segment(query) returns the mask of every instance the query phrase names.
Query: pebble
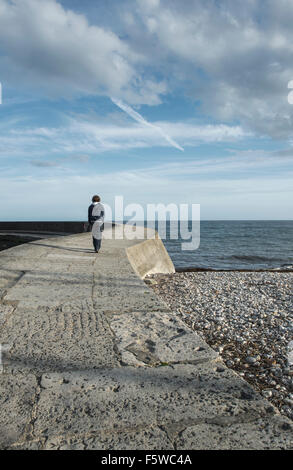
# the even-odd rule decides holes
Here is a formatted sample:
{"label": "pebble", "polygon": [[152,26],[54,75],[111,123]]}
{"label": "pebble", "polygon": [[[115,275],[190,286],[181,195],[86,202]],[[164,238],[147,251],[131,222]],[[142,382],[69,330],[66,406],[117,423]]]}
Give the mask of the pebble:
{"label": "pebble", "polygon": [[286,416],[293,419],[292,401],[293,393],[293,364],[289,362],[288,345],[293,339],[293,273],[267,272],[235,272],[190,272],[165,275],[159,274],[147,277],[157,283],[149,283],[151,287],[185,323],[197,332],[209,345],[220,353],[227,366],[234,369],[277,407]]}
{"label": "pebble", "polygon": [[248,356],[247,358],[246,356],[246,362],[249,364],[253,364],[257,362],[257,358],[255,357]]}

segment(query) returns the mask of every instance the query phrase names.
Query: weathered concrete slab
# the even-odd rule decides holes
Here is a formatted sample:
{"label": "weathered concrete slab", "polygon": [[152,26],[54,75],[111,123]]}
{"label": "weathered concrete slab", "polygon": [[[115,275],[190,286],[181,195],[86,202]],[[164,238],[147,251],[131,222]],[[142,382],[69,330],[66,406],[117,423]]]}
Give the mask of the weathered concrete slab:
{"label": "weathered concrete slab", "polygon": [[292,425],[288,423],[284,423],[284,420],[278,416],[271,416],[253,421],[243,422],[227,425],[217,425],[202,423],[185,429],[176,440],[176,448],[179,450],[186,450],[190,449],[199,450],[272,450],[293,449],[292,434]]}
{"label": "weathered concrete slab", "polygon": [[169,274],[175,272],[175,268],[164,246],[162,241],[159,239],[155,239],[151,240],[148,240],[141,243],[128,248],[127,253],[129,259],[136,273],[142,278],[149,274],[162,273]]}
{"label": "weathered concrete slab", "polygon": [[87,256],[86,254],[74,255],[75,254],[69,255],[61,255],[50,253],[47,257],[51,259],[61,260],[65,260],[71,262],[73,261],[71,260],[91,260],[92,263],[94,261],[93,257],[93,253],[91,256]]}
{"label": "weathered concrete slab", "polygon": [[68,438],[52,438],[47,440],[43,449],[50,450],[133,450],[155,449],[160,450],[173,449],[172,443],[170,441],[166,432],[165,432],[157,426],[146,429],[135,429],[125,432],[113,433],[113,431],[94,434],[95,435],[80,436]]}
{"label": "weathered concrete slab", "polygon": [[113,316],[110,322],[111,328],[116,337],[117,346],[124,364],[133,365],[158,365],[162,363],[192,363],[197,364],[204,361],[216,359],[219,355],[213,350],[201,339],[192,332],[186,325],[170,312],[159,311],[159,312],[146,311],[143,315],[141,312],[133,312]]}
{"label": "weathered concrete slab", "polygon": [[9,315],[14,311],[15,307],[11,305],[5,305],[0,303],[0,327],[4,325],[4,324],[8,319]]}
{"label": "weathered concrete slab", "polygon": [[164,450],[168,449],[173,450],[173,445],[168,437],[167,433],[158,426],[154,426],[147,429],[141,429],[137,427],[126,432],[104,432],[89,433],[85,435],[68,436],[54,436],[47,439],[46,438],[29,440],[17,443],[11,449],[22,450],[143,450],[147,449]]}
{"label": "weathered concrete slab", "polygon": [[11,256],[7,252],[10,250],[5,250],[0,252],[0,270],[1,268],[3,278],[10,275],[16,274],[21,271],[26,271],[31,270],[37,268],[40,264],[40,258],[36,256],[37,257],[30,257],[16,256],[11,253]]}
{"label": "weathered concrete slab", "polygon": [[58,308],[41,307],[30,309],[25,309],[21,306],[17,307],[13,314],[9,316],[4,329],[0,333],[0,342],[6,342],[10,343],[10,349],[6,356],[6,364],[11,368],[19,370],[28,370],[38,374],[48,370],[63,371],[115,366],[119,365],[119,354],[114,352],[115,344],[115,339],[104,316],[94,310],[91,299],[80,301],[73,301],[61,304]]}
{"label": "weathered concrete slab", "polygon": [[69,272],[65,273],[44,271],[43,273],[36,271],[24,274],[20,281],[10,289],[5,298],[6,301],[18,301],[22,307],[35,309],[39,307],[55,307],[72,299],[78,299],[81,301],[85,298],[91,297],[92,291],[92,275],[90,272],[81,274],[77,273],[72,274]]}
{"label": "weathered concrete slab", "polygon": [[0,376],[0,450],[8,447],[22,438],[25,434],[29,434],[30,426],[33,416],[33,411],[36,400],[37,389],[38,387],[36,376],[29,374],[8,374],[2,373]]}
{"label": "weathered concrete slab", "polygon": [[[119,268],[114,272],[109,269],[104,269],[104,263],[99,257],[96,262],[97,266],[102,265],[103,269],[100,271],[95,269],[94,279],[93,299],[98,302],[101,308],[115,312],[159,310],[160,309],[163,311],[167,309],[166,305],[161,301],[158,298],[151,289],[150,289],[137,277],[133,271],[122,271]],[[128,263],[126,256],[123,261],[123,264]]]}
{"label": "weathered concrete slab", "polygon": [[[32,436],[49,439],[53,436],[86,436],[97,433],[126,434],[134,429],[140,430],[158,426],[165,429],[173,442],[184,429],[201,424],[210,424],[215,434],[220,425],[224,428],[249,422],[256,423],[261,417],[268,418],[274,414],[274,409],[233,372],[219,367],[216,362],[197,365],[177,365],[172,367],[142,368],[127,367],[95,371],[43,374],[41,381],[41,391],[38,402]],[[283,439],[279,435],[279,442],[288,443],[292,437],[292,432],[285,426]],[[253,448],[254,438],[253,428],[260,435],[260,428],[254,424],[246,444]],[[270,434],[270,429],[265,428],[263,434]],[[276,432],[274,426],[272,432]],[[190,448],[194,447],[190,442]]]}
{"label": "weathered concrete slab", "polygon": [[95,284],[95,288],[93,292],[93,298],[103,309],[116,312],[131,311],[165,310],[166,308],[165,304],[157,299],[156,295],[144,286],[133,286],[129,281],[125,280],[125,284],[123,286],[112,283],[112,288],[110,284],[106,285],[102,283]]}
{"label": "weathered concrete slab", "polygon": [[145,368],[125,367],[92,371],[43,374],[41,381],[41,392],[38,403],[37,416],[34,426],[34,435],[66,434],[70,429],[70,435],[75,434],[115,429],[125,430],[136,426],[147,427],[159,423],[163,426],[178,424],[185,426],[208,419],[215,420],[226,419],[228,423],[242,419],[248,412],[251,419],[266,415],[272,407],[231,371],[221,369],[215,364],[208,363],[197,366],[191,365],[178,365],[171,367]]}

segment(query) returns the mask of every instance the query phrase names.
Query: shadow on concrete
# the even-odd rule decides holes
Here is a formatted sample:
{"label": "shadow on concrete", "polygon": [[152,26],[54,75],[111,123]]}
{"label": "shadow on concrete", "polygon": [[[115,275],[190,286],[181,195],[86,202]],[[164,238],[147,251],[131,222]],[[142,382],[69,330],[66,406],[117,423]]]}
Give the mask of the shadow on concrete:
{"label": "shadow on concrete", "polygon": [[[45,284],[54,280],[54,283],[63,284],[65,289],[68,286],[81,284],[82,285],[92,285],[92,273],[71,273],[50,271],[26,270],[23,272],[17,269],[6,268],[0,266],[0,271],[4,271],[17,274],[21,273],[31,276],[31,280],[35,280]],[[108,289],[116,288],[118,292],[126,287],[140,292],[145,290],[148,287],[144,284],[142,284],[136,279],[128,279],[122,280],[119,278],[105,276],[95,279],[94,287],[102,289],[105,291],[103,297],[109,296]],[[17,278],[11,285],[6,286],[6,289],[10,289],[19,282]],[[64,304],[56,305],[56,308],[63,305]],[[87,276],[83,280],[82,275]]]}
{"label": "shadow on concrete", "polygon": [[[180,374],[180,364],[172,364],[168,365],[143,368],[137,368],[130,365],[126,365],[121,367],[108,364],[83,364],[77,360],[65,361],[59,357],[49,356],[45,359],[42,353],[42,358],[34,360],[15,357],[11,360],[10,358],[5,358],[4,365],[6,372],[17,371],[21,373],[30,372],[34,374],[59,373],[63,374],[79,372],[81,381],[83,377],[88,381],[95,377],[93,376],[89,378],[88,375],[94,374],[98,377],[101,376],[104,380],[125,385],[134,385],[138,384],[140,388],[144,388],[146,384],[152,388],[168,392],[175,390],[190,389],[190,392],[195,393],[199,391],[205,395],[207,392],[216,396],[220,393],[225,394],[229,394],[229,399],[236,398],[243,400],[257,400],[262,401],[263,399],[248,383],[243,380],[239,379],[239,376],[230,373],[229,369],[222,368],[215,364],[214,370],[201,371],[197,370],[197,366],[194,366],[194,372]],[[88,357],[84,359],[88,362]],[[186,365],[182,363],[182,368]]]}
{"label": "shadow on concrete", "polygon": [[42,247],[46,247],[59,249],[67,251],[77,252],[84,253],[89,253],[93,254],[94,252],[94,250],[86,249],[82,249],[78,247],[74,248],[75,247],[71,248],[65,247],[63,246],[46,244],[42,243],[30,242],[30,245],[36,245]]}

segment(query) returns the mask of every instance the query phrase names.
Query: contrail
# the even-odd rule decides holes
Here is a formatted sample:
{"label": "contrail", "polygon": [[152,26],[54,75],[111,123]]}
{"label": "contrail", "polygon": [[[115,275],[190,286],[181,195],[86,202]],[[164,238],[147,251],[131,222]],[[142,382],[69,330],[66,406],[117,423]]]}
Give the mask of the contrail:
{"label": "contrail", "polygon": [[139,113],[135,111],[128,105],[122,102],[121,100],[114,98],[111,97],[112,102],[115,104],[126,113],[136,121],[149,127],[153,128],[159,132],[171,145],[179,150],[184,151],[184,148],[182,147],[177,143],[158,126],[152,124],[145,120]]}

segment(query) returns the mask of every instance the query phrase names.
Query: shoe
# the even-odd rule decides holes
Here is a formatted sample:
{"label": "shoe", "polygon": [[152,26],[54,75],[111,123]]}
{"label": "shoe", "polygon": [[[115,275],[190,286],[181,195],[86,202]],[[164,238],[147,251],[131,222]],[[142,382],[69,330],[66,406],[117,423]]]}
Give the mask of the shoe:
{"label": "shoe", "polygon": [[99,250],[95,250],[96,253],[99,253]]}

